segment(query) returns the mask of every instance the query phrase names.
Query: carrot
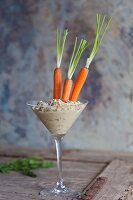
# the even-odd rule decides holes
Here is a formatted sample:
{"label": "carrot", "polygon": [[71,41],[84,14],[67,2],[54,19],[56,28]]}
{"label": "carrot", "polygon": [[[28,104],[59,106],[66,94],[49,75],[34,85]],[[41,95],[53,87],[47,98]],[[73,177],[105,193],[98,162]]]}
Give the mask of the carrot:
{"label": "carrot", "polygon": [[57,43],[56,48],[56,52],[57,66],[54,71],[54,81],[53,96],[54,99],[60,99],[61,94],[62,80],[62,74],[61,67],[60,69],[63,54],[65,43],[68,33],[68,30],[64,30],[63,32],[57,29],[56,40]]}
{"label": "carrot", "polygon": [[62,101],[67,102],[69,99],[72,87],[73,81],[72,82],[72,77],[76,69],[78,63],[82,54],[88,45],[86,40],[82,39],[81,40],[77,49],[77,39],[76,37],[75,42],[72,54],[69,65],[67,79],[65,79],[63,91],[62,97]]}
{"label": "carrot", "polygon": [[[90,63],[91,63],[97,53],[98,50],[102,42],[103,38],[110,23],[111,19],[111,17],[109,17],[108,21],[106,18],[106,15],[100,16],[102,15],[97,14],[96,19],[96,34],[92,50],[89,57],[87,58],[86,65],[85,67],[81,68],[78,75],[73,89],[69,100],[72,101],[77,101],[78,97],[83,86],[88,74],[89,70]],[[105,21],[107,20],[107,22]]]}
{"label": "carrot", "polygon": [[73,82],[72,80],[67,78],[66,80],[65,78],[63,90],[62,101],[66,102],[70,99],[69,98],[70,95]]}
{"label": "carrot", "polygon": [[62,80],[62,72],[61,68],[56,67],[54,71],[54,94],[53,95],[54,99],[60,99],[61,92]]}
{"label": "carrot", "polygon": [[69,100],[72,101],[77,101],[77,99],[82,88],[87,77],[89,71],[88,68],[84,67],[83,66],[80,70],[75,83],[74,87],[72,91],[72,93]]}

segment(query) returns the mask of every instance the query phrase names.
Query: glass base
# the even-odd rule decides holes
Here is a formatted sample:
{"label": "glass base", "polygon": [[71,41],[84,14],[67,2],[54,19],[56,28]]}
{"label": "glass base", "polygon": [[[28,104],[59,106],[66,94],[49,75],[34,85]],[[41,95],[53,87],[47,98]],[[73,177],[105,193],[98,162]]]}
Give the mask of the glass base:
{"label": "glass base", "polygon": [[[65,199],[69,200],[67,199],[71,198],[69,199],[74,198],[78,199],[81,198],[81,193],[79,192],[77,192],[71,189],[66,187],[66,186],[61,187],[63,188],[59,188],[58,186],[54,188],[50,187],[50,185],[46,185],[43,190],[39,192],[39,194],[42,198],[44,197],[57,197],[58,200],[59,199]],[[53,198],[55,199],[57,199],[55,198]]]}

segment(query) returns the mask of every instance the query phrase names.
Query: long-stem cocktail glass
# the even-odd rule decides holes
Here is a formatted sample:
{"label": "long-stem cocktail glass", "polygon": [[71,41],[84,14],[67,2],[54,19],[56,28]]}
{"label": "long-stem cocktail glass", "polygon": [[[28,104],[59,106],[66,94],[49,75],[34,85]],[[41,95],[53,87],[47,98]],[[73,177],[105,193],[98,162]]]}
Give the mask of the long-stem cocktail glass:
{"label": "long-stem cocktail glass", "polygon": [[[76,198],[80,197],[80,193],[76,191],[74,191],[70,188],[66,186],[65,186],[62,173],[62,150],[61,143],[63,138],[69,129],[82,112],[86,106],[88,102],[89,101],[81,101],[81,105],[76,107],[75,105],[70,105],[72,109],[66,110],[58,110],[58,109],[55,111],[49,110],[51,111],[39,111],[35,109],[36,105],[37,105],[38,101],[29,101],[31,102],[27,102],[27,105],[31,107],[33,111],[38,117],[46,127],[53,136],[55,141],[56,147],[57,158],[58,174],[59,172],[58,180],[55,186],[56,187],[51,186],[47,188],[47,187],[43,189],[40,193],[40,195],[46,197],[51,196],[55,196],[60,197],[58,196],[69,198],[67,197]],[[48,105],[48,108],[50,108],[50,105]],[[74,106],[74,110],[72,107]]]}

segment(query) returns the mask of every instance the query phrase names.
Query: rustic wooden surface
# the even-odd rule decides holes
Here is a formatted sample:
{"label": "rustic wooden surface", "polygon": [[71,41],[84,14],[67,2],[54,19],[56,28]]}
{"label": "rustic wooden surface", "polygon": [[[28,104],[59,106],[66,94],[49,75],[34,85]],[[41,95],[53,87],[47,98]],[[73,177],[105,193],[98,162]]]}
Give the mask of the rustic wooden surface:
{"label": "rustic wooden surface", "polygon": [[[16,172],[12,172],[8,174],[0,174],[0,200],[6,200],[10,198],[12,200],[15,198],[15,200],[26,200],[35,199],[37,200],[39,198],[38,194],[40,190],[44,187],[45,187],[45,184],[49,184],[53,183],[53,185],[56,183],[57,179],[57,171],[56,162],[54,167],[49,169],[42,169],[36,170],[37,178],[32,178],[22,175],[21,174]],[[63,164],[63,172],[66,185],[68,185],[72,188],[78,191],[82,191],[91,181],[93,179],[97,176],[97,174],[101,172],[105,166],[105,164],[90,163],[86,164],[87,163],[76,162],[64,161]],[[8,161],[7,157],[6,159],[1,157],[0,162]]]}
{"label": "rustic wooden surface", "polygon": [[[129,153],[96,151],[67,150],[65,149],[63,159],[63,168],[65,183],[74,189],[82,192],[82,200],[133,200],[133,154]],[[47,184],[55,183],[57,179],[57,175],[56,158],[55,150],[41,149],[32,148],[26,147],[18,147],[0,146],[0,163],[3,163],[15,157],[30,156],[37,155],[42,156],[46,159],[54,160],[55,166],[49,169],[42,169],[36,170],[37,178],[33,178],[22,175],[16,172],[12,172],[8,174],[0,174],[0,200],[36,200],[40,199],[38,192]],[[46,198],[47,200],[51,200],[54,198],[50,199]]]}
{"label": "rustic wooden surface", "polygon": [[[85,195],[83,195],[82,199],[87,199],[85,200],[93,199],[92,196],[93,192],[94,190],[95,194],[94,193],[93,197],[95,197],[95,200],[133,200],[133,186],[132,188],[133,182],[133,163],[124,161],[117,160],[113,160],[115,161],[112,161],[94,181],[94,183],[89,185],[87,189],[84,191]],[[100,188],[100,190],[96,191],[96,187],[91,187],[97,183],[99,179],[104,180],[105,180],[103,187]],[[91,198],[88,197],[91,196]]]}
{"label": "rustic wooden surface", "polygon": [[[126,152],[100,151],[80,150],[76,150],[70,149],[68,150],[64,150],[63,153],[63,160],[69,160],[81,162],[91,162],[104,163],[108,163],[112,161],[113,160],[120,159],[118,160],[132,161],[133,163],[133,153],[131,152]],[[56,159],[56,155],[55,148],[53,149],[35,148],[31,147],[27,147],[11,146],[1,145],[0,148],[0,156],[4,156],[2,155],[9,157],[9,156],[14,157],[18,157],[22,156],[22,157],[34,155],[42,156],[43,158],[52,159]]]}

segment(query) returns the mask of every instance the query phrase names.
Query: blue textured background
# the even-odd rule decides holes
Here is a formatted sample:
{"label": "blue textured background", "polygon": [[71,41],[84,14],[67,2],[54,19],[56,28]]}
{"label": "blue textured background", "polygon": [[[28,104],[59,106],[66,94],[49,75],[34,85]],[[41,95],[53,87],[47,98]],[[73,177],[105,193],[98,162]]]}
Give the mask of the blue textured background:
{"label": "blue textured background", "polygon": [[[26,107],[26,101],[33,99],[48,99],[52,97],[53,77],[53,70],[56,65],[55,36],[56,27],[67,28],[71,31],[66,47],[62,63],[63,75],[65,77],[71,50],[75,36],[82,37],[92,42],[95,34],[95,19],[96,13],[105,13],[113,16],[111,25],[98,54],[91,65],[89,75],[81,94],[80,98],[87,98],[91,97],[95,98],[95,104],[89,105],[69,132],[64,141],[64,146],[74,148],[106,149],[117,150],[133,150],[133,56],[133,0],[95,0],[91,1],[85,0],[56,0],[22,0],[0,0],[0,144],[6,144],[48,146],[53,146],[53,140],[48,132],[34,115],[30,109]],[[84,66],[88,52],[86,52],[82,58],[79,66]]]}

